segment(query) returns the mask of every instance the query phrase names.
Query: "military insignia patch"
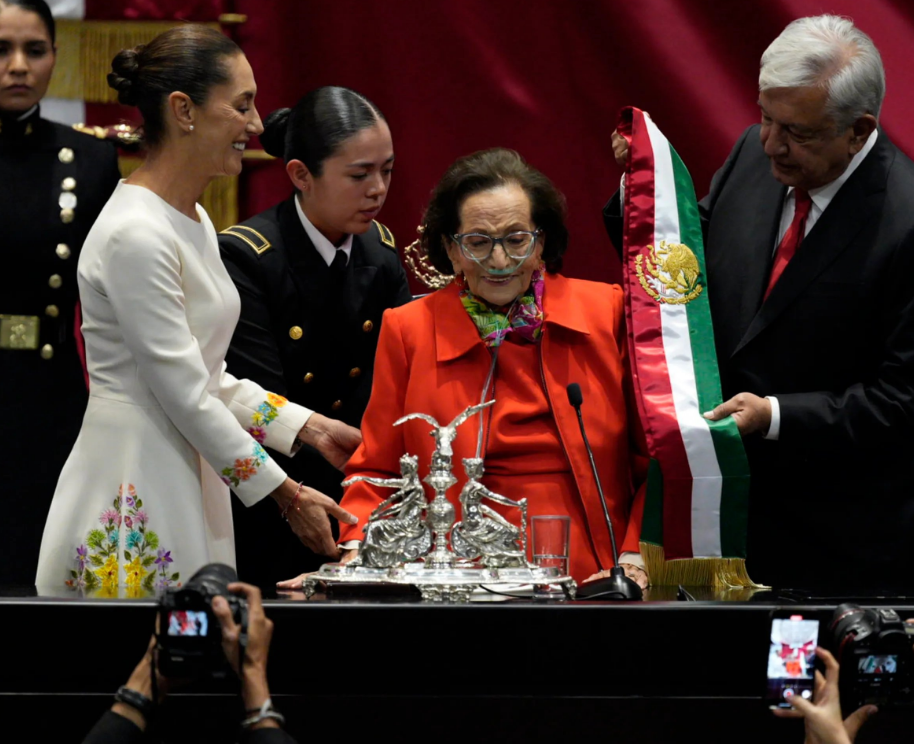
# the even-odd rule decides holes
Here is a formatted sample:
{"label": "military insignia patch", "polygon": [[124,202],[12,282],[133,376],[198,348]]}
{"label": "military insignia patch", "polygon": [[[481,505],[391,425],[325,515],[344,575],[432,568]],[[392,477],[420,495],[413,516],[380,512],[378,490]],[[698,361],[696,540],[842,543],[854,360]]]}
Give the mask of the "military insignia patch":
{"label": "military insignia patch", "polygon": [[251,247],[257,255],[261,255],[269,250],[272,246],[271,242],[264,237],[261,233],[249,227],[241,225],[235,225],[222,231],[221,234],[229,235],[238,238]]}
{"label": "military insignia patch", "polygon": [[645,292],[660,303],[671,304],[687,304],[699,296],[703,289],[699,264],[695,255],[689,247],[684,244],[661,242],[658,247],[648,246],[647,254],[638,254],[635,259],[635,272]]}
{"label": "military insignia patch", "polygon": [[373,220],[378,230],[381,242],[383,243],[392,249],[396,249],[395,239],[392,233],[388,228],[377,221]]}

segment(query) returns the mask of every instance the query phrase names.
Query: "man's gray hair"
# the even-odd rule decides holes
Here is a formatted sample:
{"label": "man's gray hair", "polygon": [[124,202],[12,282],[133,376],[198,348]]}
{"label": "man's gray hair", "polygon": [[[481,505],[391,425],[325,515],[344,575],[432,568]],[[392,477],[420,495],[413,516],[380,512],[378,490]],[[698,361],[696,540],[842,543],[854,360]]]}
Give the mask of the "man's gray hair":
{"label": "man's gray hair", "polygon": [[869,36],[860,30],[848,19],[832,15],[822,15],[796,19],[771,43],[762,56],[759,80],[759,90],[813,86],[822,86],[828,93],[827,110],[841,131],[865,114],[871,114],[878,119],[885,92],[885,76],[881,56]]}

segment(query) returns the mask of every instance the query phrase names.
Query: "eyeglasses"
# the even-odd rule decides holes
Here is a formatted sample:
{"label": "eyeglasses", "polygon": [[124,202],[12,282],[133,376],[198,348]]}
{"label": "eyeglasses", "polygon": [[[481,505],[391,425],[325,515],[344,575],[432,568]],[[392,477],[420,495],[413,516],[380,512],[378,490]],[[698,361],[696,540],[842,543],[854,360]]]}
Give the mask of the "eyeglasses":
{"label": "eyeglasses", "polygon": [[453,238],[467,258],[481,263],[490,257],[496,244],[500,244],[506,256],[514,261],[521,262],[532,254],[536,239],[542,232],[539,228],[532,231],[514,231],[500,238],[495,238],[483,233],[475,233],[453,234]]}

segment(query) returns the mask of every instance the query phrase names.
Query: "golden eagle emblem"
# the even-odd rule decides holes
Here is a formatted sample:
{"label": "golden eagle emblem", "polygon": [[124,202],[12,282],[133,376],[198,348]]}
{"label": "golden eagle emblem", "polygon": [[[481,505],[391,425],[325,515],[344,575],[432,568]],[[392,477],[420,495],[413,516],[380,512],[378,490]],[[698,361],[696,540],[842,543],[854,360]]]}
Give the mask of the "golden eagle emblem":
{"label": "golden eagle emblem", "polygon": [[640,254],[635,257],[635,271],[643,288],[647,294],[659,302],[670,304],[685,304],[692,301],[701,293],[703,288],[700,279],[701,274],[698,260],[690,248],[684,244],[670,243],[663,241],[656,247],[649,245],[647,255]]}

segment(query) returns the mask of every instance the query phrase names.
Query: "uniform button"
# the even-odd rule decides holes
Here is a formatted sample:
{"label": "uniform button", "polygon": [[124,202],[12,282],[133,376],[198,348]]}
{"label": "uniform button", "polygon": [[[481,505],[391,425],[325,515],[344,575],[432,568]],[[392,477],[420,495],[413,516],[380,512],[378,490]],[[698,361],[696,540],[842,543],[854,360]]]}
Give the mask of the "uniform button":
{"label": "uniform button", "polygon": [[54,354],[54,350],[51,344],[45,344],[40,351],[40,355],[42,359],[48,360],[52,358]]}
{"label": "uniform button", "polygon": [[51,288],[56,289],[62,287],[62,278],[59,274],[54,274],[49,278],[48,283]]}
{"label": "uniform button", "polygon": [[298,326],[292,326],[289,331],[289,336],[294,340],[298,340],[302,337],[303,333],[302,328]]}
{"label": "uniform button", "polygon": [[61,186],[64,191],[71,191],[75,190],[76,186],[76,178],[68,177],[63,180]]}
{"label": "uniform button", "polygon": [[45,310],[45,313],[47,316],[56,318],[59,314],[59,308],[55,305],[48,305]]}
{"label": "uniform button", "polygon": [[341,409],[343,404],[342,405],[342,401],[338,400],[331,405],[332,410],[337,411]]}
{"label": "uniform button", "polygon": [[303,380],[305,384],[311,383],[314,378],[314,374],[309,372],[304,375]]}
{"label": "uniform button", "polygon": [[350,370],[349,375],[350,378],[356,378],[360,376],[361,372],[360,368],[356,367]]}
{"label": "uniform button", "polygon": [[58,204],[63,209],[74,209],[77,205],[77,198],[74,192],[64,191],[59,196]]}
{"label": "uniform button", "polygon": [[366,320],[362,326],[362,330],[367,333],[370,333],[373,329],[373,322],[370,320]]}
{"label": "uniform button", "polygon": [[67,164],[73,162],[75,156],[72,148],[64,147],[59,151],[58,156],[60,162]]}
{"label": "uniform button", "polygon": [[61,209],[60,216],[61,220],[64,224],[68,224],[72,222],[75,216],[75,211],[71,208],[65,208]]}
{"label": "uniform button", "polygon": [[67,244],[62,243],[57,245],[56,250],[56,255],[60,258],[65,260],[69,258],[71,254],[71,250]]}

